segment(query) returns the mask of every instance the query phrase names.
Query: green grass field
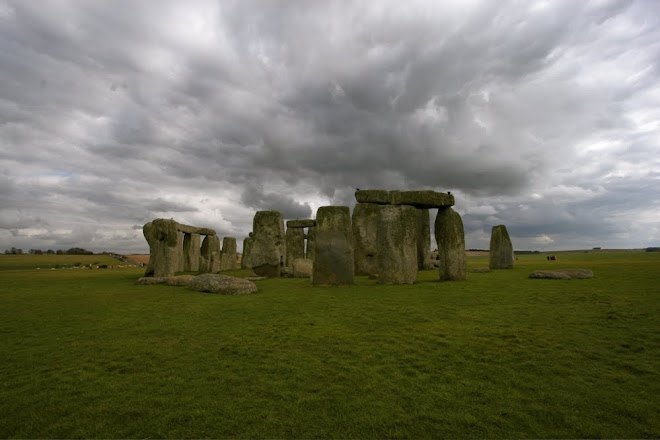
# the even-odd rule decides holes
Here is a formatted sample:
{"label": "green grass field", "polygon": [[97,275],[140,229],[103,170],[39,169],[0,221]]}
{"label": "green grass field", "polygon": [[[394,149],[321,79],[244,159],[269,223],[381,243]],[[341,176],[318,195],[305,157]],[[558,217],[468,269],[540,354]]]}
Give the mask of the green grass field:
{"label": "green grass field", "polygon": [[[0,438],[145,438],[149,437],[320,438],[660,438],[660,324],[660,253],[618,253],[561,254],[558,262],[547,262],[545,254],[520,256],[515,269],[470,275],[467,282],[438,282],[436,271],[420,272],[418,283],[406,286],[383,286],[359,276],[356,285],[348,288],[314,288],[304,279],[274,279],[259,281],[259,294],[240,296],[207,295],[178,287],[134,285],[144,269],[52,270],[16,269],[35,266],[0,254],[0,350]],[[589,268],[596,278],[584,280],[529,280],[530,270],[546,268]],[[469,258],[470,267],[487,266],[487,257]]]}

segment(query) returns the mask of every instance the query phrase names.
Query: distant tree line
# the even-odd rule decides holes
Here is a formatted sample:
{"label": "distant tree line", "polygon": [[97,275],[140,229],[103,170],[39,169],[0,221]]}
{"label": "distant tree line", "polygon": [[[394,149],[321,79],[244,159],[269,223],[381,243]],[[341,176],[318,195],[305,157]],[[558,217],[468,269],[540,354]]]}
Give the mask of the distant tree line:
{"label": "distant tree line", "polygon": [[[38,249],[31,249],[26,253],[37,255],[47,254],[52,255],[52,254],[61,255],[93,255],[94,253],[90,251],[80,248],[75,247],[67,250],[59,250],[55,251],[51,249],[45,251]],[[13,247],[5,250],[3,254],[10,255],[20,255],[25,253],[22,249]]]}
{"label": "distant tree line", "polygon": [[648,247],[647,249],[646,247],[646,252],[660,252],[660,247]]}

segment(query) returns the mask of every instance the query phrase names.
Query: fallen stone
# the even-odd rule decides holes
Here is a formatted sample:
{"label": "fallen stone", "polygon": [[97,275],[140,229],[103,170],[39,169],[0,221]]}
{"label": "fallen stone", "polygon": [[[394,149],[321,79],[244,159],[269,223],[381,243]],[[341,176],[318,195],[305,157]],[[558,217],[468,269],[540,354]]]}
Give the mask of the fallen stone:
{"label": "fallen stone", "polygon": [[136,280],[136,284],[141,285],[147,285],[166,284],[167,281],[169,277],[141,277]]}
{"label": "fallen stone", "polygon": [[253,276],[247,276],[249,277],[244,277],[243,279],[251,281],[259,281],[267,279],[267,277]]}
{"label": "fallen stone", "polygon": [[172,286],[189,286],[194,278],[197,277],[194,275],[179,275],[181,276],[176,276],[167,278],[166,280],[166,284]]}
{"label": "fallen stone", "polygon": [[471,270],[469,271],[472,273],[486,273],[491,271],[492,270],[488,267],[478,267]]}
{"label": "fallen stone", "polygon": [[572,278],[568,275],[559,271],[542,270],[538,270],[530,273],[528,278],[537,279],[565,279],[567,280]]}
{"label": "fallen stone", "polygon": [[257,292],[257,287],[255,283],[246,279],[217,274],[203,274],[198,276],[194,277],[189,287],[191,290],[203,292],[216,293],[231,295],[247,294]]}
{"label": "fallen stone", "polygon": [[537,270],[530,273],[529,278],[541,279],[584,279],[593,278],[593,271],[586,269],[558,269],[556,270]]}

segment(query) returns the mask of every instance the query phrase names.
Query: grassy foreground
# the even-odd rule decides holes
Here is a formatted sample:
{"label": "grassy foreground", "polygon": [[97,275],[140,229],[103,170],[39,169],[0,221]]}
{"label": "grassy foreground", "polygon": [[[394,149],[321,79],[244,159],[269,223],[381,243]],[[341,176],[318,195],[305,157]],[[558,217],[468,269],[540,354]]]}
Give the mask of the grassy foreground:
{"label": "grassy foreground", "polygon": [[[134,285],[144,269],[84,270],[0,270],[0,438],[140,437],[381,438],[659,438],[660,366],[660,253],[597,254],[562,254],[559,261],[548,262],[545,255],[521,255],[515,269],[470,275],[468,282],[438,283],[435,271],[420,272],[418,283],[408,286],[381,286],[363,276],[350,288],[312,288],[308,280],[284,279],[258,281],[260,292],[249,296],[227,296],[196,293],[179,287]],[[532,269],[557,268],[592,268],[596,278],[585,280],[527,280]],[[470,267],[487,265],[487,258],[470,258]],[[9,263],[5,256],[0,256],[0,267]]]}

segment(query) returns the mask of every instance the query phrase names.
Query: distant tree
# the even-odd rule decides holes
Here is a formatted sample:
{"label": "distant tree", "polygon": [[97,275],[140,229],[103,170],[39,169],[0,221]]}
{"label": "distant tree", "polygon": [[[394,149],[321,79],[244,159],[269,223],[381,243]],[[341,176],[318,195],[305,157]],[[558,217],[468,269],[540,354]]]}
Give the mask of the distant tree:
{"label": "distant tree", "polygon": [[6,254],[18,255],[23,254],[23,250],[19,248],[12,247],[11,249],[5,251],[5,255]]}
{"label": "distant tree", "polygon": [[55,254],[55,250],[54,252],[52,249],[48,249],[46,253],[50,255]]}
{"label": "distant tree", "polygon": [[43,251],[39,249],[30,249],[29,252],[30,254],[37,255],[42,255],[43,253]]}
{"label": "distant tree", "polygon": [[59,255],[63,255],[65,254],[64,250],[59,249],[59,250],[56,251],[56,254]]}
{"label": "distant tree", "polygon": [[85,250],[86,249],[79,248],[75,247],[77,248],[71,248],[66,251],[66,254],[71,255],[91,255],[94,253],[93,252]]}

